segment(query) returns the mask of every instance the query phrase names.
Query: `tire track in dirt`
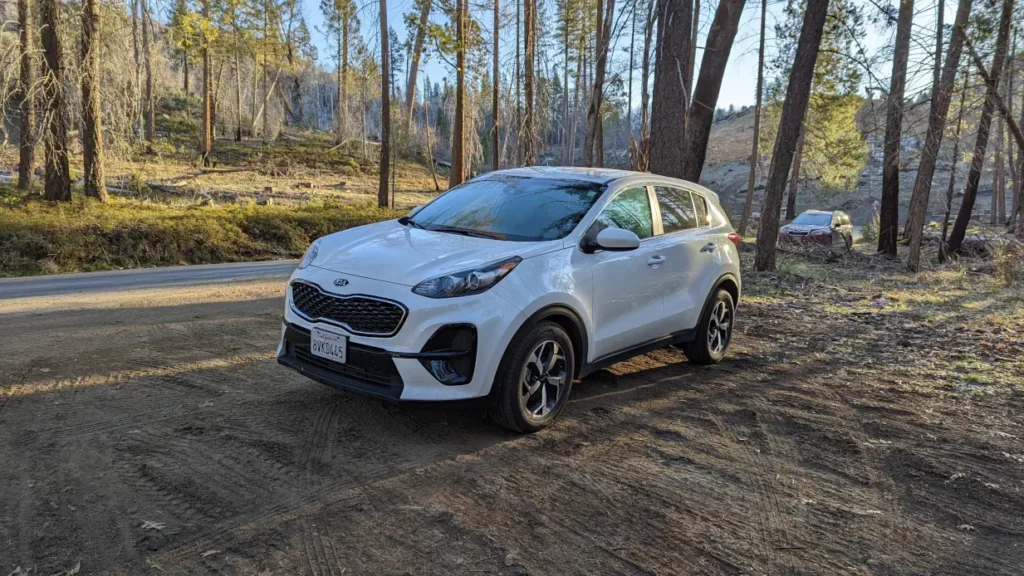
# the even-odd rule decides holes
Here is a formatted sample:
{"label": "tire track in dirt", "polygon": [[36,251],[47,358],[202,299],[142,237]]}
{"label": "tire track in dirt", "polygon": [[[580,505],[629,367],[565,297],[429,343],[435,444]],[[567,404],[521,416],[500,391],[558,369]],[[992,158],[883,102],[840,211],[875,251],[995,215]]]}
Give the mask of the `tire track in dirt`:
{"label": "tire track in dirt", "polygon": [[337,431],[340,399],[331,395],[321,402],[313,418],[313,424],[308,430],[300,457],[302,463],[304,488],[314,494],[316,507],[309,513],[300,515],[300,537],[305,553],[306,568],[315,576],[341,576],[345,571],[340,562],[333,544],[334,540],[326,514],[326,508],[319,496],[323,489],[321,468],[325,455],[329,461]]}

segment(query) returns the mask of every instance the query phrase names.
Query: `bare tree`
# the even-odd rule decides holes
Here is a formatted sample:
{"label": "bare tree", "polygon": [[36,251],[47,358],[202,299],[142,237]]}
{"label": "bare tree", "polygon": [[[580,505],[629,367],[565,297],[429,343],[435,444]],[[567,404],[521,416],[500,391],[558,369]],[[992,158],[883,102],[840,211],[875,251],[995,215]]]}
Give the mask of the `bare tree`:
{"label": "bare tree", "polygon": [[972,0],[960,0],[946,58],[943,66],[942,79],[937,91],[933,93],[929,116],[928,128],[910,203],[910,207],[903,234],[908,237],[910,246],[908,260],[908,268],[913,271],[919,269],[920,253],[924,222],[929,201],[932,179],[934,175],[939,150],[943,139],[946,121],[954,84],[966,34],[966,26],[972,6]]}
{"label": "bare tree", "polygon": [[19,86],[20,108],[20,129],[18,183],[18,188],[27,189],[31,188],[35,145],[34,138],[35,116],[35,97],[32,92],[35,77],[31,54],[34,43],[34,24],[31,11],[31,0],[18,0],[18,11],[20,35],[20,71]]}
{"label": "bare tree", "polygon": [[462,183],[465,179],[465,142],[466,138],[465,123],[465,98],[466,28],[465,0],[456,0],[457,37],[456,72],[456,98],[451,141],[451,164],[449,172],[449,187],[453,187]]}
{"label": "bare tree", "polygon": [[743,204],[743,215],[740,219],[739,233],[741,237],[747,233],[747,224],[750,220],[750,210],[754,203],[754,184],[757,180],[757,168],[758,142],[761,138],[761,99],[764,94],[764,44],[765,28],[768,17],[768,0],[761,0],[761,41],[757,51],[757,99],[754,105],[754,141],[751,145],[750,158],[750,172],[747,176],[747,197]]}
{"label": "bare tree", "polygon": [[71,184],[68,151],[68,139],[67,106],[62,79],[64,71],[63,50],[58,28],[60,7],[58,0],[41,0],[40,9],[44,63],[43,86],[43,99],[45,103],[45,133],[44,137],[45,173],[45,199],[55,201],[71,201]]}
{"label": "bare tree", "polygon": [[103,154],[102,110],[100,95],[100,85],[99,0],[83,0],[82,5],[82,22],[81,49],[82,71],[81,80],[82,102],[82,134],[84,169],[84,191],[86,195],[105,202],[107,198],[104,173]]}
{"label": "bare tree", "polygon": [[[615,0],[607,0],[606,11],[602,18],[602,0],[598,0],[597,12],[598,16],[597,47],[594,82],[593,88],[587,115],[587,125],[584,146],[584,166],[595,166],[595,150],[602,121],[601,108],[603,101],[603,90],[607,66],[608,52],[611,38],[612,18],[614,11]],[[598,167],[603,162],[597,162]],[[600,158],[600,150],[597,154]]]}
{"label": "bare tree", "polygon": [[655,0],[648,0],[648,10],[646,19],[644,43],[641,68],[641,120],[640,133],[637,156],[636,170],[643,171],[648,170],[649,164],[650,135],[649,130],[650,104],[650,59],[654,27],[656,21]]}
{"label": "bare tree", "polygon": [[960,102],[957,117],[956,128],[950,176],[945,202],[945,209],[941,232],[941,239],[938,258],[940,262],[944,262],[947,254],[946,244],[953,197],[954,193],[959,155],[959,150],[963,129],[963,120],[967,90],[971,73],[969,68],[964,75],[963,85],[960,96]]}
{"label": "bare tree", "polygon": [[689,97],[685,90],[686,69],[689,57],[689,45],[691,40],[692,4],[690,0],[656,0],[659,22],[657,39],[650,142],[650,168],[654,173],[683,178],[685,120]]}
{"label": "bare tree", "polygon": [[774,270],[775,266],[779,219],[784,190],[795,147],[807,109],[814,72],[828,8],[828,0],[816,0],[808,3],[804,15],[804,19],[788,84],[763,202],[761,222],[758,233],[755,266],[757,270]]}
{"label": "bare tree", "polygon": [[884,146],[884,157],[878,238],[878,252],[896,257],[898,239],[900,150],[902,137],[903,105],[913,17],[914,0],[901,0],[898,16],[893,68],[887,105],[886,132]]}
{"label": "bare tree", "polygon": [[390,206],[390,199],[388,182],[390,166],[391,131],[390,96],[391,91],[390,82],[390,53],[388,45],[387,9],[386,0],[379,0],[379,7],[381,54],[381,141],[379,166],[378,207],[384,208]]}
{"label": "bare tree", "polygon": [[[745,0],[722,0],[719,4],[707,38],[700,72],[692,97],[692,105],[685,125],[683,178],[695,182],[699,181],[706,157],[708,142],[723,78],[745,4]],[[692,70],[687,72],[692,75]]]}
{"label": "bare tree", "polygon": [[956,253],[960,250],[973,210],[984,162],[993,113],[997,103],[1000,78],[1006,57],[1013,11],[1014,0],[1003,0],[1002,9],[991,73],[986,75],[986,94],[976,132],[976,142],[961,205],[955,222],[951,231],[948,246],[949,253]]}

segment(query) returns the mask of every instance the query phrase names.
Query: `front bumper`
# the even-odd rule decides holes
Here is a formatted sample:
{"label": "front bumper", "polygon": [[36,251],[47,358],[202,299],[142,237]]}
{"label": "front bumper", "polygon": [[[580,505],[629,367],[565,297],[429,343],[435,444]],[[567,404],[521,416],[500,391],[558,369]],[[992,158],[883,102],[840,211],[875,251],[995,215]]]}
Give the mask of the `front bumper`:
{"label": "front bumper", "polygon": [[787,232],[782,232],[780,235],[780,240],[785,243],[794,244],[811,244],[828,245],[832,243],[832,234],[795,234]]}
{"label": "front bumper", "polygon": [[[478,295],[447,299],[432,299],[414,294],[408,286],[344,275],[314,267],[295,271],[288,285],[281,342],[278,351],[279,363],[327,385],[361,394],[393,401],[452,401],[482,397],[488,394],[501,357],[515,331],[525,318],[519,311],[493,289]],[[324,292],[340,296],[365,295],[399,302],[409,310],[397,332],[391,336],[378,337],[357,334],[337,324],[307,319],[293,308],[291,285],[294,280],[315,284]],[[428,368],[431,359],[451,358],[454,352],[436,349],[430,339],[448,328],[470,325],[475,329],[471,377],[456,384],[443,384]],[[349,362],[339,364],[309,355],[310,330],[314,326],[347,335]],[[336,287],[333,280],[343,277],[350,282],[344,287]]]}

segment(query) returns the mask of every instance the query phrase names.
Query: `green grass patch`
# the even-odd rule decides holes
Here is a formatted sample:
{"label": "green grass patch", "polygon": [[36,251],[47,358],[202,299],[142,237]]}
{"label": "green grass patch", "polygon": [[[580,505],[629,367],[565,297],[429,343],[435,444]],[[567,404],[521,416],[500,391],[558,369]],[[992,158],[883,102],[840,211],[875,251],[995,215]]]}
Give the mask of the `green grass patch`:
{"label": "green grass patch", "polygon": [[173,265],[246,261],[300,257],[313,239],[343,229],[397,217],[399,212],[379,209],[371,205],[353,205],[335,201],[315,201],[298,207],[247,205],[204,206],[184,201],[162,202],[114,197],[104,205],[77,195],[72,202],[60,204],[43,201],[37,193],[24,194],[8,186],[0,186],[0,277]]}

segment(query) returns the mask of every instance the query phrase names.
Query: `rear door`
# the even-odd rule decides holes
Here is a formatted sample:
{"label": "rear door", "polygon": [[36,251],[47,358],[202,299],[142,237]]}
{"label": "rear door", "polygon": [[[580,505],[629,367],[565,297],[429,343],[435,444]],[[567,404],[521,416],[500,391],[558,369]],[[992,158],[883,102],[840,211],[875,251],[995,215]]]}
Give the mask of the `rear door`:
{"label": "rear door", "polygon": [[661,239],[666,259],[664,263],[666,278],[664,321],[661,329],[665,334],[674,333],[696,327],[706,298],[721,271],[721,259],[718,253],[725,248],[721,243],[728,240],[712,229],[711,218],[706,199],[698,193],[679,187],[656,185],[654,190],[657,201],[663,235]]}
{"label": "rear door", "polygon": [[593,272],[593,309],[594,333],[591,360],[620,351],[661,336],[660,321],[663,315],[664,252],[655,235],[654,205],[647,187],[639,186],[621,190],[603,210],[592,226],[600,228],[612,226],[632,231],[641,239],[639,249],[624,252],[598,251],[592,254],[577,253],[577,257],[588,263]]}

